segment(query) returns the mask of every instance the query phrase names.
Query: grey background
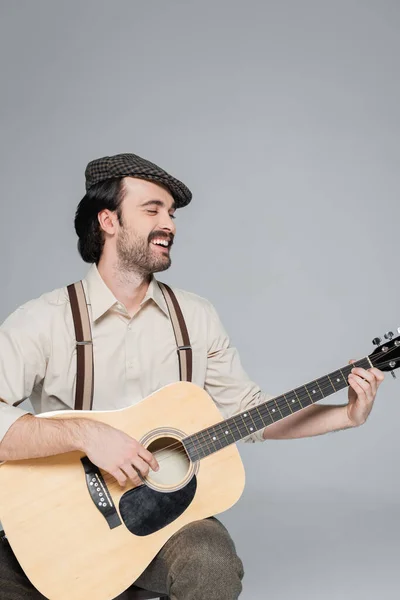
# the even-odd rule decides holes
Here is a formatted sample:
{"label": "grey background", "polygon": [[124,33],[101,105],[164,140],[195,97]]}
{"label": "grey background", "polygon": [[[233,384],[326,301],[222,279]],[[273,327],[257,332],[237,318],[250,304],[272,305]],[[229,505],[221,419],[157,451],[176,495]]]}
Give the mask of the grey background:
{"label": "grey background", "polygon": [[[2,285],[0,320],[25,301],[83,276],[87,269],[78,256],[72,222],[76,206],[84,192],[83,171],[88,160],[106,154],[133,151],[159,164],[187,183],[194,193],[193,203],[177,215],[178,232],[171,269],[163,279],[209,298],[216,305],[249,374],[269,393],[281,393],[371,352],[371,338],[400,325],[398,268],[399,195],[399,2],[386,0],[169,2],[2,0],[0,7],[1,94],[0,99],[0,169]],[[398,451],[399,387],[389,376],[382,386],[370,421],[360,429],[309,439],[239,446],[247,471],[247,487],[241,501],[223,517],[247,566],[243,599],[389,599],[398,597],[399,509]],[[343,403],[347,396],[339,392],[334,401]]]}

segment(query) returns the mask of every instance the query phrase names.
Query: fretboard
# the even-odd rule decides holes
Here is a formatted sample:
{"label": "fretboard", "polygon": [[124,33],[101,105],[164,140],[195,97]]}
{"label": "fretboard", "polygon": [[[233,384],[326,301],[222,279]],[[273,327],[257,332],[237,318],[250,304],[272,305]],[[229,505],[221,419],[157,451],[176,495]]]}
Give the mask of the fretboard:
{"label": "fretboard", "polygon": [[279,396],[267,401],[187,437],[183,441],[191,461],[199,460],[209,455],[299,411],[327,397],[348,386],[348,377],[354,366],[369,369],[371,364],[368,358],[363,358],[355,363],[344,367]]}

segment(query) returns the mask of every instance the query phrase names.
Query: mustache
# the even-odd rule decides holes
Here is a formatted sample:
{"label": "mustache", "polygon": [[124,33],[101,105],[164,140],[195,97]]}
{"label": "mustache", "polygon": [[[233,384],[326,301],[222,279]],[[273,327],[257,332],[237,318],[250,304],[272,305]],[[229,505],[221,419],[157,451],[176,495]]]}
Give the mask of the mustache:
{"label": "mustache", "polygon": [[152,232],[149,236],[148,240],[149,244],[153,239],[160,239],[165,240],[168,242],[169,246],[172,246],[174,242],[174,236],[173,234],[169,234],[169,235],[164,232]]}

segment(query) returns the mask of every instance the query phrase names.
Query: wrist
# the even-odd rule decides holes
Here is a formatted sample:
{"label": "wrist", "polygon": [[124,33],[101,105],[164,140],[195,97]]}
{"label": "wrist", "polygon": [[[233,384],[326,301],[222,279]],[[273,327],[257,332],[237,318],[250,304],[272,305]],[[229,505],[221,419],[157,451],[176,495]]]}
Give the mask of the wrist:
{"label": "wrist", "polygon": [[70,440],[73,450],[81,451],[87,454],[87,450],[89,445],[90,431],[92,428],[94,422],[89,419],[79,418],[73,418],[64,421],[67,428]]}
{"label": "wrist", "polygon": [[357,427],[361,425],[365,422],[365,420],[361,421],[359,420],[355,420],[351,417],[350,410],[350,404],[343,406],[345,412],[344,419],[346,423],[344,427],[345,428],[353,428]]}

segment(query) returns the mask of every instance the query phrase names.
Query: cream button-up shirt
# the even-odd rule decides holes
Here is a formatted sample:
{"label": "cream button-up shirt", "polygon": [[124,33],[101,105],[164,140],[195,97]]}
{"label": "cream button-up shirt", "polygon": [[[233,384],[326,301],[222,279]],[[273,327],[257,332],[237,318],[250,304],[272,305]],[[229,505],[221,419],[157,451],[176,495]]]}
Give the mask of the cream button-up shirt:
{"label": "cream button-up shirt", "polygon": [[[154,276],[137,313],[131,319],[122,303],[118,302],[93,264],[83,282],[89,306],[94,350],[94,393],[93,410],[110,410],[123,408],[136,403],[165,385],[179,381],[179,367],[175,337],[164,297]],[[9,316],[0,328],[0,441],[14,422],[27,411],[12,405],[29,398],[36,413],[74,408],[76,375],[76,348],[74,327],[68,294],[66,287],[55,290],[25,304]],[[207,391],[225,418],[250,408],[270,398],[248,377],[242,368],[237,350],[232,346],[212,304],[199,296],[179,289],[174,289],[186,322],[193,351],[193,382]],[[262,441],[262,430],[248,437],[245,441]]]}

